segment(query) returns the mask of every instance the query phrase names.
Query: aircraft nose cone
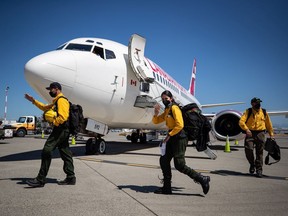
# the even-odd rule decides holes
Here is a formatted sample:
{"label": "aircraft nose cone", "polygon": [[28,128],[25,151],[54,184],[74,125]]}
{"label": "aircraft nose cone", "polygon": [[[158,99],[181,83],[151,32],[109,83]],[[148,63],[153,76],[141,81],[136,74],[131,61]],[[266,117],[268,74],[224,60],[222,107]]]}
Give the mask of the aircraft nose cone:
{"label": "aircraft nose cone", "polygon": [[73,89],[73,85],[75,81],[75,76],[77,68],[76,67],[76,60],[71,52],[63,51],[53,51],[35,57],[26,63],[24,70],[24,74],[27,81],[34,89],[44,97],[48,96],[47,95],[47,91],[45,88],[52,82],[59,82],[62,86],[62,90],[65,95],[69,96]]}

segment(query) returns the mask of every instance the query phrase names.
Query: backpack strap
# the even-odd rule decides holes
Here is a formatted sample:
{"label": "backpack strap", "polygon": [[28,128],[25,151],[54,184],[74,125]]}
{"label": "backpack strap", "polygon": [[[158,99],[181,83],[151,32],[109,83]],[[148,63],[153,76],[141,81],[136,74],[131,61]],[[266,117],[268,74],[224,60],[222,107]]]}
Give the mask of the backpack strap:
{"label": "backpack strap", "polygon": [[246,120],[245,123],[246,124],[252,113],[252,108],[248,108],[247,111],[248,109],[248,115]]}
{"label": "backpack strap", "polygon": [[[248,115],[246,120],[245,123],[246,124],[252,113],[252,108],[251,107],[247,109],[248,111]],[[267,113],[266,109],[262,108],[263,113],[265,118],[266,118]]]}
{"label": "backpack strap", "polygon": [[59,99],[61,98],[65,98],[69,103],[69,101],[66,97],[62,96],[60,96],[55,102],[54,104],[57,104]]}
{"label": "backpack strap", "polygon": [[262,108],[263,113],[265,118],[266,118],[267,113],[266,110],[267,109]]}
{"label": "backpack strap", "polygon": [[55,106],[55,110],[57,113],[58,115],[58,101],[60,98],[64,98],[65,99],[69,102],[69,101],[66,97],[62,96],[61,96],[58,98],[57,99],[54,104]]}
{"label": "backpack strap", "polygon": [[268,165],[274,164],[280,161],[280,159],[273,162],[270,162],[269,164],[269,158],[270,154],[268,152],[267,155],[265,158],[265,164]]}
{"label": "backpack strap", "polygon": [[175,105],[179,107],[180,109],[180,110],[182,109],[178,106],[179,105],[173,102],[170,108],[169,109],[168,115],[171,115],[173,119],[175,119],[173,115],[172,108],[173,105]]}
{"label": "backpack strap", "polygon": [[[67,100],[68,102],[69,103],[70,103],[68,99],[66,97],[62,96],[61,96],[58,98],[57,99],[54,104],[55,106],[55,110],[53,111],[56,111],[58,117],[58,100],[61,98],[63,98]],[[68,119],[63,123],[60,125],[65,125],[67,128],[69,125],[69,117],[68,115]]]}

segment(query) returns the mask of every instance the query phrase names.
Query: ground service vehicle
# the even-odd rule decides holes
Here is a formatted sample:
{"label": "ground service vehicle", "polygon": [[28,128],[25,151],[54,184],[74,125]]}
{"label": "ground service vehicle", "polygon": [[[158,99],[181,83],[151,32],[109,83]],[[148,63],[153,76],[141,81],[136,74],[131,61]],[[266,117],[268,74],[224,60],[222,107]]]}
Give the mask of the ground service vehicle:
{"label": "ground service vehicle", "polygon": [[21,116],[16,122],[9,125],[10,126],[14,128],[13,131],[14,136],[21,137],[23,137],[28,134],[35,134],[37,123],[37,117],[35,116]]}

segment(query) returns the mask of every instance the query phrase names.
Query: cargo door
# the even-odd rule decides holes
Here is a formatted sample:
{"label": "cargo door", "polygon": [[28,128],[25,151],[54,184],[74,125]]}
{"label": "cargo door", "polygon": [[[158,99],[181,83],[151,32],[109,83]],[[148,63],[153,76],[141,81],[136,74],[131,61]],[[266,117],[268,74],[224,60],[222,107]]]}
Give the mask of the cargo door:
{"label": "cargo door", "polygon": [[134,72],[136,76],[139,80],[141,82],[145,82],[152,83],[154,82],[154,78],[152,70],[146,62],[144,57],[144,53],[146,41],[146,39],[136,34],[133,34],[130,39],[129,44],[128,51],[128,55],[129,61]]}

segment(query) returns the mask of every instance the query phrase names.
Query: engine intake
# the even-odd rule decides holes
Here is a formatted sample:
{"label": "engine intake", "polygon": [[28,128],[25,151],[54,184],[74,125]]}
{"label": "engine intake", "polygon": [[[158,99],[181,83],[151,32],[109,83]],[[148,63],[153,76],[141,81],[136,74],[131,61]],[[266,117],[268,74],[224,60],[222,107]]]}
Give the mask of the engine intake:
{"label": "engine intake", "polygon": [[212,119],[212,129],[216,138],[219,140],[225,140],[228,134],[230,140],[241,139],[245,138],[244,137],[244,136],[238,123],[239,123],[239,118],[240,120],[242,114],[239,112],[235,110],[223,110],[215,115]]}

